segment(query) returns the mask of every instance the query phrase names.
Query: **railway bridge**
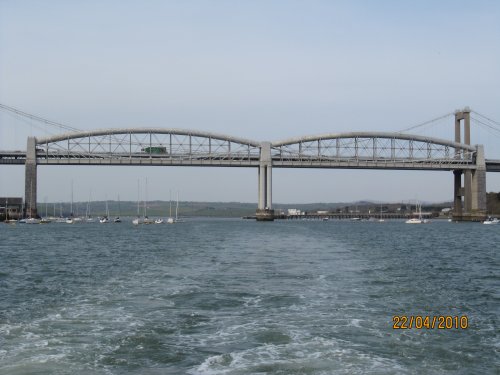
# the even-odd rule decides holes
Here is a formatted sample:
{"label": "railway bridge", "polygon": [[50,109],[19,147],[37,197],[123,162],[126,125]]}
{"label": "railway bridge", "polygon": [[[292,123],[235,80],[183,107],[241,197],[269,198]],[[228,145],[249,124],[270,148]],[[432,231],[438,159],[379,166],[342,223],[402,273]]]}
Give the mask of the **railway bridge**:
{"label": "railway bridge", "polygon": [[454,181],[453,199],[454,203],[453,214],[455,220],[464,221],[482,220],[486,215],[486,172],[500,172],[500,160],[486,160],[483,145],[472,145],[470,141],[470,109],[455,111],[455,136],[454,141],[398,132],[362,132],[332,133],[292,138],[276,141],[257,141],[215,133],[193,130],[166,128],[141,128],[103,129],[91,131],[73,131],[45,138],[28,137],[26,151],[0,151],[0,164],[25,164],[25,205],[28,215],[35,217],[37,204],[37,171],[39,166],[53,165],[142,166],[250,167],[258,170],[258,199],[256,218],[263,221],[275,219],[272,201],[272,168],[376,169],[389,170],[427,170],[452,172]]}

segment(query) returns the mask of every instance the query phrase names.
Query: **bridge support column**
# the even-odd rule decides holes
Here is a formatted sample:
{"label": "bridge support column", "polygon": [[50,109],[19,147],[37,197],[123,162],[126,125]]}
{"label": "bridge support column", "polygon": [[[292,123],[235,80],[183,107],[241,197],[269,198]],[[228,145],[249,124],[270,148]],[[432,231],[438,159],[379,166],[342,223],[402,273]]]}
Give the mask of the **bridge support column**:
{"label": "bridge support column", "polygon": [[486,190],[486,165],[483,145],[476,145],[477,150],[476,155],[476,169],[472,171],[471,180],[471,213],[476,216],[480,217],[483,220],[487,213]]}
{"label": "bridge support column", "polygon": [[271,146],[270,142],[262,142],[260,152],[260,163],[258,175],[259,182],[258,185],[258,207],[256,211],[256,221],[274,221],[274,211],[272,208],[272,169]]}
{"label": "bridge support column", "polygon": [[453,211],[453,215],[454,219],[458,220],[458,218],[461,218],[463,213],[462,202],[463,191],[461,178],[462,174],[462,170],[455,170],[453,171],[454,177],[454,188]]}
{"label": "bridge support column", "polygon": [[37,217],[37,171],[36,148],[36,141],[35,137],[28,137],[27,144],[26,156],[25,169],[25,216],[30,217]]}
{"label": "bridge support column", "polygon": [[[484,147],[481,145],[476,145],[476,153],[475,158],[476,168],[473,170],[468,169],[464,170],[454,170],[454,205],[453,216],[454,220],[463,221],[482,221],[486,216],[486,166],[484,154]],[[461,134],[461,119],[464,123],[463,143],[470,145],[470,108],[465,108],[464,110],[455,112],[455,142],[462,143]],[[459,159],[462,157],[458,152],[455,157]],[[462,209],[462,196],[464,197],[463,201],[464,205]],[[463,173],[463,188],[461,179]]]}

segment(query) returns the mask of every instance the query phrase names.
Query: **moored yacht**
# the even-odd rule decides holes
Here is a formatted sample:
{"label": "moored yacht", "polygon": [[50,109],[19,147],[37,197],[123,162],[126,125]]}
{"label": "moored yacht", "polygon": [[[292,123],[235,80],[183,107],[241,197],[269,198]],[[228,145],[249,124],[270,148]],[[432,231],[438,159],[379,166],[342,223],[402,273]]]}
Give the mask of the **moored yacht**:
{"label": "moored yacht", "polygon": [[419,216],[408,219],[405,223],[408,224],[425,224],[429,222],[429,220],[425,219],[422,217],[421,204],[420,205],[417,201],[416,203],[416,214]]}
{"label": "moored yacht", "polygon": [[490,225],[499,224],[500,222],[498,219],[499,218],[488,217],[488,219],[484,220],[483,223],[484,224]]}

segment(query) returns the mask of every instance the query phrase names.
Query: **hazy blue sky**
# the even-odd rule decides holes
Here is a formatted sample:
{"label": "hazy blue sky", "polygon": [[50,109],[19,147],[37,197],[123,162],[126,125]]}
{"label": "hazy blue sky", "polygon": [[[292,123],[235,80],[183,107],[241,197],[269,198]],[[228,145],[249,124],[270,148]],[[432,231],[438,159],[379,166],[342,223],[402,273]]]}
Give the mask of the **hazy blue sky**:
{"label": "hazy blue sky", "polygon": [[[395,132],[466,106],[500,122],[500,2],[496,1],[56,1],[0,1],[0,102],[81,129],[109,127],[182,127],[218,132],[259,140],[272,140],[317,133],[370,130]],[[252,169],[196,168],[89,168],[39,167],[39,200],[69,200],[71,180],[75,181],[75,199],[87,200],[91,188],[94,199],[115,198],[136,199],[137,178],[148,178],[150,199],[168,199],[168,190],[180,190],[181,199],[221,201],[230,200],[252,202],[257,201],[257,171]],[[347,201],[362,199],[399,201],[418,198],[435,201],[452,199],[452,173],[440,172],[404,172],[274,169],[273,182],[274,202]],[[0,149],[24,149],[27,135],[47,135],[37,124],[0,112]],[[0,195],[23,195],[24,168],[0,166]],[[487,157],[500,158],[500,134],[475,127],[472,142],[485,144]],[[427,126],[424,134],[446,138],[453,137],[453,119]],[[488,174],[488,190],[500,191],[500,175]]]}

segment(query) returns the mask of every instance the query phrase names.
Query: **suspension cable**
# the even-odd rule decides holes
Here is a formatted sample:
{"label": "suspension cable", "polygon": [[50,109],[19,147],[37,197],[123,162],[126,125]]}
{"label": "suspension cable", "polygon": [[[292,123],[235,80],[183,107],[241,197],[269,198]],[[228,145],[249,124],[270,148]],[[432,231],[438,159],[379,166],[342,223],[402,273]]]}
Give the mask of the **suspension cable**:
{"label": "suspension cable", "polygon": [[0,109],[28,118],[32,120],[38,121],[50,126],[57,127],[57,128],[67,130],[73,132],[78,132],[82,130],[70,126],[59,123],[34,115],[28,113],[20,110],[0,103]]}
{"label": "suspension cable", "polygon": [[431,120],[418,124],[402,130],[398,131],[398,133],[402,133],[411,130],[428,125],[435,122],[446,118],[449,116],[453,115],[455,113],[448,113],[444,115],[443,115]]}
{"label": "suspension cable", "polygon": [[500,122],[498,122],[487,117],[475,111],[470,111],[473,112],[475,114],[476,114],[485,119],[495,124],[496,125],[500,126]]}
{"label": "suspension cable", "polygon": [[472,121],[473,119],[478,125],[482,127],[486,127],[490,129],[499,133],[500,133],[500,128],[497,128],[478,119],[474,117],[472,117]]}

